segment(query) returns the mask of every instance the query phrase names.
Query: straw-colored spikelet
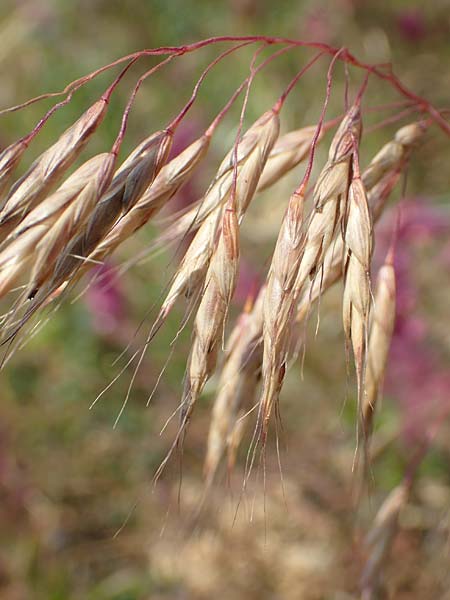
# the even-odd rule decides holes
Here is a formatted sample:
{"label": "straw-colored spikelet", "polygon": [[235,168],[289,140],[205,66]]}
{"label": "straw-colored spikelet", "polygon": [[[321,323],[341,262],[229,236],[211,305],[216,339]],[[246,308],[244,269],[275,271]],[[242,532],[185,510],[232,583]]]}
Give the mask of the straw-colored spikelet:
{"label": "straw-colored spikelet", "polygon": [[348,211],[345,218],[344,281],[343,304],[343,322],[347,343],[352,346],[356,370],[358,387],[358,403],[359,411],[362,410],[362,398],[364,391],[364,367],[366,355],[366,340],[368,333],[368,322],[371,296],[370,287],[370,268],[372,253],[372,240],[373,232],[371,216],[365,189],[359,176],[355,175],[352,179],[349,190],[348,201]]}
{"label": "straw-colored spikelet", "polygon": [[190,244],[178,268],[152,328],[151,337],[158,331],[179,298],[184,295],[194,304],[202,288],[210,261],[212,256],[223,211],[220,205],[206,217]]}
{"label": "straw-colored spikelet", "polygon": [[[239,143],[237,155],[237,187],[236,192],[238,221],[240,221],[254,195],[266,162],[278,136],[279,130],[279,115],[270,109],[262,115],[245,133]],[[161,239],[167,242],[176,239],[184,235],[189,231],[195,231],[209,214],[219,206],[226,203],[233,188],[234,168],[234,150],[232,149],[223,160],[214,179],[203,198],[172,224],[169,231]]]}
{"label": "straw-colored spikelet", "polygon": [[218,346],[222,337],[225,318],[234,292],[239,262],[239,227],[236,213],[232,206],[228,205],[223,213],[219,238],[206,275],[204,288],[194,323],[192,347],[188,363],[186,382],[182,405],[182,427],[188,422],[194,405],[206,382],[215,368]]}
{"label": "straw-colored spikelet", "polygon": [[379,182],[384,175],[406,158],[405,154],[410,152],[421,140],[426,130],[425,123],[413,123],[403,127],[396,132],[394,139],[382,147],[363,174],[362,177],[366,189],[370,189]]}
{"label": "straw-colored spikelet", "polygon": [[275,144],[270,154],[258,185],[258,191],[261,191],[271,186],[283,177],[289,171],[299,164],[308,157],[314,135],[316,131],[316,126],[310,126],[289,132],[279,138]]}
{"label": "straw-colored spikelet", "polygon": [[257,384],[260,375],[262,356],[261,333],[262,333],[264,288],[262,288],[252,308],[246,307],[230,336],[227,346],[227,350],[218,385],[218,392],[213,407],[204,468],[205,476],[208,481],[212,481],[225,451],[228,447],[230,454],[230,461],[235,453],[245,424],[244,420],[239,418],[243,409],[249,409],[255,400]]}
{"label": "straw-colored spikelet", "polygon": [[99,243],[111,229],[117,219],[131,210],[154,180],[156,176],[166,162],[172,141],[172,134],[162,130],[150,136],[137,147],[116,172],[110,187],[100,200],[87,226],[84,238],[80,244],[84,249],[83,255],[87,256]]}
{"label": "straw-colored spikelet", "polygon": [[81,152],[90,137],[101,122],[106,112],[107,104],[105,100],[100,99],[83,114],[74,125],[64,132],[55,144],[48,149],[38,158],[34,162],[28,170],[12,187],[6,199],[5,204],[0,214],[0,240],[4,239],[9,232],[20,222],[22,218],[44,198]]}
{"label": "straw-colored spikelet", "polygon": [[306,281],[317,273],[321,267],[327,250],[335,237],[340,226],[342,214],[345,208],[349,184],[351,160],[353,149],[353,140],[359,140],[361,128],[360,108],[353,106],[344,118],[330,145],[328,161],[319,176],[313,194],[314,207],[310,217],[306,232],[305,248],[300,265],[295,286],[295,296],[298,297]]}
{"label": "straw-colored spikelet", "polygon": [[374,600],[378,597],[377,590],[380,580],[383,566],[389,556],[393,541],[397,533],[398,529],[399,516],[406,505],[408,500],[410,489],[410,483],[406,480],[392,490],[379,509],[375,518],[374,523],[367,537],[366,542],[368,553],[368,557],[362,575],[361,580],[362,600]]}
{"label": "straw-colored spikelet", "polygon": [[114,154],[104,153],[93,158],[86,162],[65,181],[55,193],[50,196],[29,213],[21,223],[11,233],[6,241],[11,241],[0,254],[0,295],[4,295],[13,285],[26,266],[28,259],[35,256],[36,248],[40,257],[40,242],[69,206],[76,201],[81,207],[86,203],[91,206],[110,183],[115,159]]}
{"label": "straw-colored spikelet", "polygon": [[262,434],[266,435],[272,407],[277,400],[285,375],[287,356],[291,339],[291,325],[295,304],[294,287],[298,269],[304,248],[303,214],[304,208],[304,193],[296,192],[291,196],[286,213],[281,226],[267,280],[263,309],[263,339],[264,345],[262,375],[263,379],[263,388],[260,405]]}
{"label": "straw-colored spikelet", "polygon": [[[62,255],[56,266],[52,286],[59,286],[72,275],[73,271],[81,268],[78,277],[87,270],[113,252],[118,246],[132,235],[153,217],[180,188],[189,178],[206,154],[209,146],[210,138],[204,135],[193,143],[168,163],[163,166],[156,176],[154,180],[141,195],[138,199],[131,203],[133,207],[120,217],[109,232],[99,244],[95,246],[95,233],[89,234],[90,226],[85,234],[73,241]],[[128,177],[124,182],[129,188],[129,195],[131,191],[130,183],[136,179],[132,169],[130,173],[132,179],[127,185]],[[141,182],[137,180],[138,185],[132,189],[135,199]],[[128,171],[123,164],[120,170],[122,174]],[[161,146],[157,156],[162,157]],[[85,262],[80,257],[88,257]],[[131,163],[131,156],[126,162]]]}
{"label": "straw-colored spikelet", "polygon": [[110,154],[108,159],[101,164],[98,174],[87,180],[86,184],[45,235],[40,240],[36,248],[30,280],[28,294],[33,296],[52,272],[56,261],[60,254],[67,244],[82,228],[98,204],[99,199],[111,180],[112,170],[114,163],[114,156]]}
{"label": "straw-colored spikelet", "polygon": [[[20,160],[28,145],[24,140],[20,140],[15,142],[2,151],[0,155],[0,196],[1,196],[7,185],[14,169]],[[6,198],[1,200],[0,205],[0,210],[3,208]]]}
{"label": "straw-colored spikelet", "polygon": [[379,393],[384,377],[395,320],[396,298],[396,288],[395,273],[393,261],[393,250],[391,249],[388,254],[383,265],[380,269],[377,278],[371,322],[369,342],[367,356],[367,362],[365,386],[365,393],[363,401],[363,418],[365,439],[369,441],[372,430],[373,417]]}

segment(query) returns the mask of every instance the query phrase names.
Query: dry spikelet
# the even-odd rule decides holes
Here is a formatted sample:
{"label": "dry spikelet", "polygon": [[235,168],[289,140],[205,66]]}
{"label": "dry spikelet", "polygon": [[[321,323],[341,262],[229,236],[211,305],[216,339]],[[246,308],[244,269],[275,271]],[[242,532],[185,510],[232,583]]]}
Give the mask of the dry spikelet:
{"label": "dry spikelet", "polygon": [[205,384],[215,367],[217,357],[218,345],[222,337],[224,324],[229,305],[234,292],[239,262],[239,227],[236,212],[232,207],[227,206],[223,213],[219,238],[206,275],[204,288],[194,323],[193,334],[193,341],[189,358],[185,388],[183,396],[181,417],[182,421],[182,428],[188,422],[194,405]]}
{"label": "dry spikelet", "polygon": [[[308,157],[314,135],[316,131],[316,126],[308,126],[288,133],[279,137],[270,154],[258,185],[258,191],[262,191],[273,185],[289,171],[299,164]],[[323,135],[323,131],[318,139],[318,142]]]}
{"label": "dry spikelet", "polygon": [[93,171],[92,176],[87,176],[85,185],[82,189],[38,243],[36,247],[33,266],[28,289],[28,296],[33,297],[52,272],[57,258],[70,240],[76,235],[85,224],[111,180],[115,157],[112,153],[103,159],[98,161],[97,172]]}
{"label": "dry spikelet", "polygon": [[0,254],[0,295],[4,295],[11,288],[26,266],[28,259],[34,256],[39,243],[48,232],[69,205],[77,200],[82,204],[86,201],[94,201],[110,182],[115,158],[113,154],[106,153],[97,156],[86,162],[65,181],[55,193],[50,196],[29,213],[21,223],[11,232],[6,241],[9,243]]}
{"label": "dry spikelet", "polygon": [[243,217],[256,190],[262,171],[279,132],[279,117],[277,112],[269,110],[257,121],[258,142],[237,172],[235,181],[222,216],[219,238],[206,274],[204,287],[194,323],[193,342],[189,358],[186,381],[182,403],[182,429],[187,424],[195,403],[205,384],[215,368],[219,341],[222,337],[225,319],[235,286],[239,260],[239,222]]}
{"label": "dry spikelet", "polygon": [[[304,321],[308,314],[311,304],[318,300],[322,292],[329,288],[341,278],[342,274],[342,259],[344,251],[344,241],[340,236],[335,239],[333,243],[326,252],[321,274],[312,281],[310,287],[303,290],[300,296],[296,321],[300,323]],[[374,184],[376,178],[372,179],[373,188],[367,191],[368,201],[370,211],[372,215],[372,219],[374,223],[379,219],[393,190],[406,167],[410,152],[412,148],[404,145],[402,154],[398,160],[393,162],[391,171],[382,176],[382,179]],[[365,179],[365,171],[362,175],[363,183]],[[381,177],[381,171],[379,173]]]}
{"label": "dry spikelet", "polygon": [[244,420],[240,418],[242,409],[246,410],[251,407],[255,399],[257,383],[260,375],[262,357],[261,334],[262,330],[264,287],[260,292],[252,308],[247,306],[238,321],[228,341],[226,353],[218,384],[218,392],[213,406],[204,467],[204,471],[207,481],[212,481],[225,451],[228,447],[231,456],[237,451],[239,436],[243,431],[245,424]]}
{"label": "dry spikelet", "polygon": [[263,309],[263,341],[264,345],[262,370],[263,386],[260,404],[262,433],[265,438],[273,405],[277,400],[285,375],[287,356],[291,339],[291,325],[295,304],[294,287],[299,266],[304,248],[303,216],[304,204],[304,191],[295,193],[291,196],[288,206],[278,237],[267,280]]}
{"label": "dry spikelet", "polygon": [[207,216],[198,230],[190,244],[178,268],[155,321],[153,325],[150,337],[156,333],[162,325],[178,299],[184,295],[195,303],[198,293],[200,293],[214,249],[221,218],[223,212],[220,206]]}
{"label": "dry spikelet", "polygon": [[375,518],[373,526],[368,535],[366,540],[366,544],[369,554],[362,575],[361,580],[362,600],[375,600],[378,596],[378,590],[383,566],[389,556],[393,541],[397,533],[399,516],[406,504],[409,496],[410,487],[409,482],[405,481],[392,490],[392,491],[382,504]]}
{"label": "dry spikelet", "polygon": [[365,386],[365,393],[362,407],[365,438],[368,442],[372,431],[373,417],[377,400],[384,377],[395,320],[396,288],[395,273],[393,261],[393,250],[391,249],[378,273],[375,291],[374,304],[372,312],[369,342],[367,354],[367,362]]}
{"label": "dry spikelet", "polygon": [[100,200],[88,224],[82,244],[84,257],[93,250],[109,231],[117,219],[132,209],[152,182],[165,163],[172,143],[172,134],[165,131],[152,134],[138,146],[117,171],[109,188]]}
{"label": "dry spikelet", "polygon": [[358,415],[362,409],[362,399],[364,391],[364,368],[366,356],[366,343],[371,294],[370,289],[370,268],[372,253],[372,222],[366,193],[360,177],[356,175],[352,179],[349,190],[348,199],[348,208],[345,227],[343,314],[343,322],[347,343],[352,346],[357,377],[358,391]]}
{"label": "dry spikelet", "polygon": [[313,194],[314,207],[310,217],[306,232],[305,248],[300,265],[295,286],[295,296],[298,297],[306,281],[317,273],[321,267],[324,259],[325,253],[332,242],[339,228],[347,197],[349,184],[351,158],[353,150],[353,139],[359,140],[361,130],[360,108],[353,106],[344,118],[330,145],[328,161],[319,176]]}
{"label": "dry spikelet", "polygon": [[[12,173],[26,149],[27,149],[28,145],[24,140],[20,140],[15,142],[2,151],[0,155],[0,196],[1,196],[9,182]],[[0,210],[3,209],[4,203],[6,202],[6,198],[0,202]]]}
{"label": "dry spikelet", "polygon": [[426,130],[425,123],[417,122],[403,127],[396,132],[394,139],[389,142],[381,148],[362,175],[363,183],[367,190],[373,187],[390,171],[406,159],[414,147],[421,141]]}
{"label": "dry spikelet", "polygon": [[[133,206],[118,220],[97,246],[94,224],[90,222],[87,231],[72,242],[67,248],[56,265],[52,285],[57,287],[70,277],[74,271],[81,267],[80,276],[94,264],[112,253],[120,244],[126,240],[158,213],[161,209],[189,178],[208,151],[210,138],[205,135],[194,142],[168,163],[163,166],[153,181],[137,199],[137,192],[143,179],[138,179],[138,187],[133,186],[133,193],[134,199]],[[161,161],[163,156],[161,149],[168,142],[162,141],[158,151],[158,160],[155,165]],[[123,187],[117,191],[122,200],[127,182],[125,178]],[[130,183],[135,181],[135,176],[131,168],[132,179],[129,184],[128,199],[131,191]],[[125,162],[119,171],[123,174],[127,172]],[[114,190],[114,179],[110,189]],[[83,261],[83,257],[87,257],[88,261]],[[131,163],[132,155],[127,162]],[[136,165],[139,169],[139,160]],[[109,196],[109,190],[105,196]]]}
{"label": "dry spikelet", "polygon": [[44,198],[78,156],[92,134],[101,122],[106,112],[107,104],[105,100],[101,99],[93,105],[67,130],[63,133],[55,144],[48,149],[38,158],[34,162],[28,170],[12,187],[7,197],[3,208],[0,214],[0,240],[4,239],[11,230],[20,222],[22,218]]}
{"label": "dry spikelet", "polygon": [[[237,185],[236,194],[238,219],[240,221],[254,195],[266,162],[279,134],[279,118],[276,112],[269,110],[262,115],[245,133],[239,143],[237,158]],[[223,160],[213,181],[202,199],[174,222],[167,234],[163,235],[162,239],[167,242],[183,236],[189,231],[195,231],[209,214],[219,206],[225,204],[229,197],[233,186],[234,171],[233,166],[234,151],[232,149]]]}

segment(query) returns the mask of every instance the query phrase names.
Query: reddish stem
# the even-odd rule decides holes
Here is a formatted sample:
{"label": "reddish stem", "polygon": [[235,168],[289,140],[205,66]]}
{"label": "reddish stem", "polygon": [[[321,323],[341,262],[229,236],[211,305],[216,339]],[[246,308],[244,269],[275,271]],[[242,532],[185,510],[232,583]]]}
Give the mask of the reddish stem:
{"label": "reddish stem", "polygon": [[327,108],[331,92],[332,80],[332,73],[336,62],[340,54],[344,51],[343,49],[337,51],[333,57],[328,69],[327,76],[326,94],[320,117],[314,135],[311,145],[310,153],[307,167],[303,178],[295,193],[296,195],[303,196],[305,192],[312,171],[317,143],[321,133]]}
{"label": "reddish stem", "polygon": [[236,211],[236,193],[237,187],[238,165],[238,148],[243,127],[243,122],[248,100],[251,85],[257,72],[255,68],[255,63],[259,55],[265,48],[267,44],[263,44],[254,54],[250,66],[250,76],[247,78],[246,91],[241,111],[237,133],[233,151],[233,177],[231,193],[227,205],[227,210]]}

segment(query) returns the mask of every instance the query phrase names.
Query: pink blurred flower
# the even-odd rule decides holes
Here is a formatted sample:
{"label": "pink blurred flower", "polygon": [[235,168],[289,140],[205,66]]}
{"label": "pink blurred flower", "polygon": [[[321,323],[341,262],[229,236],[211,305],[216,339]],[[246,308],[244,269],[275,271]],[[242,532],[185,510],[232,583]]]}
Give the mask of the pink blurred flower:
{"label": "pink blurred flower", "polygon": [[423,13],[418,9],[407,9],[398,14],[397,19],[397,26],[400,33],[407,41],[414,43],[422,40],[426,35],[426,29],[427,29]]}
{"label": "pink blurred flower", "polygon": [[[386,388],[398,401],[402,411],[403,425],[407,442],[412,444],[423,438],[437,413],[445,407],[450,407],[450,373],[442,364],[441,360],[434,348],[428,343],[429,331],[427,321],[417,311],[419,298],[415,276],[416,267],[412,248],[450,232],[450,219],[447,213],[436,207],[431,206],[425,198],[420,200],[404,202],[400,207],[401,217],[397,233],[395,260],[397,291],[397,309],[396,322],[388,366]],[[387,220],[381,231],[379,254],[385,254],[395,228],[396,214],[392,218]],[[440,266],[443,270],[448,269],[448,263],[441,261]]]}
{"label": "pink blurred flower", "polygon": [[107,334],[113,332],[118,326],[124,316],[124,298],[119,286],[114,267],[110,265],[104,264],[95,270],[93,280],[86,293],[85,301],[90,312],[93,326],[96,331],[100,334]]}
{"label": "pink blurred flower", "polygon": [[241,258],[237,283],[235,293],[233,297],[233,303],[239,306],[243,306],[249,297],[250,296],[255,296],[261,284],[260,278],[254,266],[248,262],[243,258]]}

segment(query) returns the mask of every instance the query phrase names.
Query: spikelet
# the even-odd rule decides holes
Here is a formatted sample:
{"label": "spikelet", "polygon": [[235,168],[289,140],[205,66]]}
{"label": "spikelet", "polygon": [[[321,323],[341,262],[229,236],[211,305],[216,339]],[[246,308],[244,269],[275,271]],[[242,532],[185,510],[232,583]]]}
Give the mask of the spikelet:
{"label": "spikelet", "polygon": [[305,246],[295,285],[295,296],[298,297],[306,281],[317,273],[321,267],[324,259],[325,253],[331,244],[339,228],[347,197],[349,184],[351,158],[353,150],[353,139],[359,140],[361,129],[361,120],[359,107],[353,106],[344,118],[330,145],[328,161],[319,176],[313,194],[314,207],[307,228]]}
{"label": "spikelet", "polygon": [[212,481],[225,451],[229,449],[229,464],[237,449],[239,438],[243,431],[244,421],[239,418],[242,410],[250,408],[255,398],[257,383],[260,376],[262,357],[261,335],[262,333],[264,288],[262,288],[252,308],[247,306],[238,321],[228,341],[227,350],[218,385],[218,393],[214,402],[208,437],[207,449],[204,467],[204,471],[207,481]]}
{"label": "spikelet", "polygon": [[372,237],[373,233],[372,222],[366,192],[360,177],[356,174],[352,179],[349,190],[348,201],[348,210],[345,220],[346,224],[345,229],[343,313],[343,322],[347,343],[352,346],[357,377],[358,391],[358,414],[361,419],[362,401],[364,390],[364,368],[367,348],[366,343],[371,294],[370,289],[370,268],[372,253]]}
{"label": "spikelet", "polygon": [[67,130],[63,133],[55,144],[48,149],[38,158],[34,162],[28,170],[12,187],[7,197],[3,208],[0,213],[0,240],[4,239],[7,235],[31,209],[35,207],[48,193],[51,187],[55,185],[81,152],[83,148],[102,120],[106,112],[107,104],[105,100],[100,99],[93,105]]}
{"label": "spikelet", "polygon": [[198,294],[201,291],[208,267],[212,256],[223,211],[220,206],[206,217],[190,244],[180,264],[174,277],[169,290],[162,304],[157,317],[153,325],[150,338],[158,331],[179,298],[184,295],[194,303]]}
{"label": "spikelet", "polygon": [[28,287],[28,296],[33,297],[52,272],[56,261],[60,254],[67,244],[82,228],[98,203],[99,199],[110,184],[115,158],[111,153],[105,160],[100,162],[97,174],[93,173],[93,177],[89,178],[80,192],[58,218],[45,235],[41,238],[36,247],[30,281]]}
{"label": "spikelet", "polygon": [[11,232],[6,241],[10,242],[0,254],[0,295],[4,295],[11,288],[26,266],[28,260],[33,255],[39,243],[48,232],[69,205],[77,200],[82,204],[86,201],[94,201],[110,182],[115,158],[113,154],[104,153],[93,158],[86,162],[65,181],[55,193],[50,196],[29,213],[21,223]]}
{"label": "spikelet", "polygon": [[[13,171],[20,160],[28,145],[24,140],[20,140],[15,142],[2,151],[0,155],[0,198],[8,183]],[[3,208],[6,198],[0,202],[0,210]]]}
{"label": "spikelet", "polygon": [[189,359],[185,388],[183,396],[181,417],[182,427],[186,425],[190,417],[193,407],[205,384],[215,368],[219,343],[222,337],[225,318],[234,292],[239,262],[239,227],[236,213],[233,208],[227,206],[223,213],[219,238],[206,275],[204,288],[194,323],[193,334],[193,341]]}
{"label": "spikelet", "polygon": [[[314,135],[316,131],[316,126],[308,126],[288,133],[279,137],[270,154],[258,185],[258,191],[262,191],[271,186],[279,180],[289,171],[299,164],[308,157]],[[323,129],[318,140],[319,141],[323,135]]]}
{"label": "spikelet", "polygon": [[[123,242],[155,215],[189,178],[208,150],[210,138],[204,135],[193,143],[168,163],[163,166],[153,181],[136,201],[132,207],[117,221],[109,232],[99,244],[95,245],[96,235],[88,231],[71,243],[65,251],[56,265],[52,283],[53,290],[69,278],[76,270],[78,279],[87,270],[110,254]],[[126,173],[125,165],[121,165],[122,173]],[[136,191],[139,187],[134,187],[134,195],[137,196]],[[162,156],[160,150],[157,156]],[[81,259],[87,257],[86,262]],[[132,169],[130,173],[134,177]]]}
{"label": "spikelet", "polygon": [[[279,115],[270,109],[262,115],[245,133],[239,143],[237,158],[237,188],[236,192],[238,221],[240,221],[254,195],[265,164],[278,136],[279,130]],[[174,222],[167,234],[162,236],[162,240],[166,242],[182,237],[189,231],[195,231],[209,214],[219,206],[226,203],[232,190],[234,171],[233,166],[234,150],[230,150],[222,162],[213,181],[202,199]]]}
{"label": "spikelet", "polygon": [[263,387],[260,404],[263,441],[266,435],[271,412],[274,403],[278,401],[278,397],[285,375],[287,355],[291,338],[291,325],[295,304],[294,287],[297,273],[304,249],[304,233],[302,229],[304,205],[304,193],[303,189],[291,196],[279,233],[267,280],[263,309],[263,340],[264,344],[262,374],[263,380]]}
{"label": "spikelet", "polygon": [[362,600],[374,600],[378,597],[378,590],[383,566],[389,556],[393,541],[397,533],[399,517],[408,500],[410,489],[410,482],[406,480],[394,488],[385,500],[378,511],[371,529],[366,540],[366,546],[369,553],[361,578]]}
{"label": "spikelet", "polygon": [[374,187],[388,172],[392,170],[403,161],[407,159],[412,150],[421,142],[427,127],[422,121],[404,126],[396,132],[394,139],[389,142],[378,152],[362,175],[363,185],[368,189]]}
{"label": "spikelet", "polygon": [[393,250],[391,249],[378,273],[375,291],[372,318],[367,356],[367,364],[365,386],[366,390],[363,401],[363,419],[365,440],[369,441],[372,431],[373,417],[378,397],[384,377],[395,320],[396,290],[395,272],[393,261]]}
{"label": "spikelet", "polygon": [[117,219],[130,211],[153,181],[165,163],[172,143],[172,134],[162,130],[150,136],[140,144],[124,162],[116,173],[110,187],[100,200],[89,222],[80,245],[86,255],[96,247],[109,231]]}

